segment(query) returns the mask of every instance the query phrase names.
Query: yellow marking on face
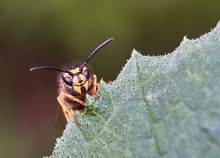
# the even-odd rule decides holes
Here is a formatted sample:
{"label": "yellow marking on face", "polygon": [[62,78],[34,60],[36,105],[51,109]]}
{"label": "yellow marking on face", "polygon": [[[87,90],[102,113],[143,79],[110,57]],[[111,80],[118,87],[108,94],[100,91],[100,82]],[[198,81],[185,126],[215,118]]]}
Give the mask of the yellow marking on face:
{"label": "yellow marking on face", "polygon": [[63,76],[64,78],[68,77],[73,78],[68,74],[70,73],[64,73]]}
{"label": "yellow marking on face", "polygon": [[88,92],[89,86],[89,82],[87,81],[84,85],[84,86],[86,90],[86,92]]}
{"label": "yellow marking on face", "polygon": [[74,76],[72,80],[74,85],[79,86],[84,85],[86,81],[86,77],[82,74],[78,74],[80,75]]}
{"label": "yellow marking on face", "polygon": [[79,86],[75,86],[74,85],[73,90],[79,93],[80,94],[82,94],[81,89],[81,87]]}
{"label": "yellow marking on face", "polygon": [[86,77],[82,74],[80,74],[79,77],[81,78],[82,82],[80,82],[84,84],[86,81]]}
{"label": "yellow marking on face", "polygon": [[[73,86],[73,90],[79,93],[79,94],[83,94],[87,92],[88,92],[89,87],[89,83],[87,80],[86,83],[82,86]],[[84,87],[84,92],[82,91],[83,89]]]}
{"label": "yellow marking on face", "polygon": [[76,68],[71,70],[70,72],[73,74],[75,74],[81,72],[79,67]]}

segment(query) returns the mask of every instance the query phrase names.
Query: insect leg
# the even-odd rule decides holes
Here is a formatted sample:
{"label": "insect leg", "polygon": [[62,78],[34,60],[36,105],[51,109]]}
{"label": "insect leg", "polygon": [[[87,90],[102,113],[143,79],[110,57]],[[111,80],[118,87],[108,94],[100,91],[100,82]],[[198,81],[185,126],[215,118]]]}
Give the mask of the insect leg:
{"label": "insect leg", "polygon": [[79,103],[83,106],[86,106],[86,102],[83,101],[69,94],[65,93],[61,91],[59,95],[59,96],[63,96],[64,98],[64,96],[73,100],[74,101],[78,102]]}
{"label": "insect leg", "polygon": [[57,99],[63,110],[63,112],[66,118],[67,122],[69,121],[70,117],[72,117],[75,123],[76,124],[77,124],[77,120],[74,115],[74,113],[70,105],[69,107],[68,104],[61,96],[58,96]]}
{"label": "insect leg", "polygon": [[91,92],[92,92],[92,96],[96,98],[98,97],[97,90],[99,86],[99,84],[97,82],[97,77],[94,73],[92,77],[93,77],[93,84]]}

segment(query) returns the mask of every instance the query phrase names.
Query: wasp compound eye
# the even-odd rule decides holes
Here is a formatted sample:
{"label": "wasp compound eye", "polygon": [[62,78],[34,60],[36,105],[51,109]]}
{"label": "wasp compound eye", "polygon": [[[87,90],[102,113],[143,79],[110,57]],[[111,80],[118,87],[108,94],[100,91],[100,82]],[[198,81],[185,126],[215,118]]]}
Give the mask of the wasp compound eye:
{"label": "wasp compound eye", "polygon": [[83,73],[86,78],[89,79],[90,75],[90,74],[89,70],[85,70]]}
{"label": "wasp compound eye", "polygon": [[63,77],[63,81],[69,86],[72,86],[73,82],[72,83],[72,78],[68,77]]}

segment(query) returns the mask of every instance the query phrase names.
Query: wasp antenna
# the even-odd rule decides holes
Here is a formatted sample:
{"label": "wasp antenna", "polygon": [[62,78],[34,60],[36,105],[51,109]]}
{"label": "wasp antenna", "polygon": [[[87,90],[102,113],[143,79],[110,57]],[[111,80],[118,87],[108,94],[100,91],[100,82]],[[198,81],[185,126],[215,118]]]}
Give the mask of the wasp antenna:
{"label": "wasp antenna", "polygon": [[89,56],[87,60],[80,66],[80,69],[82,69],[94,55],[103,47],[113,40],[115,38],[110,38],[104,42],[97,47]]}
{"label": "wasp antenna", "polygon": [[50,66],[40,66],[38,67],[34,67],[30,69],[30,71],[34,71],[43,70],[53,70],[58,71],[65,72],[65,71],[59,68],[54,67]]}

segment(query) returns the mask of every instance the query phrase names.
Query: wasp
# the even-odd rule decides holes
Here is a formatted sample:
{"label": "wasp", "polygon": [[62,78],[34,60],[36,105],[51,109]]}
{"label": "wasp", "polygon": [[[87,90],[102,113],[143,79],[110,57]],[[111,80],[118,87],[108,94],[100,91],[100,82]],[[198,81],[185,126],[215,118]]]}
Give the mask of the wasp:
{"label": "wasp", "polygon": [[85,101],[86,97],[86,93],[96,98],[98,97],[97,90],[99,85],[97,82],[97,77],[96,75],[91,73],[88,67],[86,66],[90,59],[103,47],[113,40],[113,38],[110,38],[104,42],[97,47],[89,56],[87,60],[84,63],[80,64],[73,65],[66,69],[63,69],[51,66],[40,66],[31,68],[30,71],[47,70],[52,70],[61,72],[59,80],[59,87],[57,99],[62,108],[64,114],[67,121],[68,122],[72,117],[76,125],[77,121],[75,117],[76,114],[80,114],[84,112],[87,105]]}

